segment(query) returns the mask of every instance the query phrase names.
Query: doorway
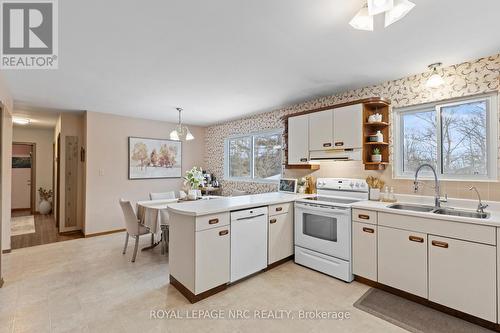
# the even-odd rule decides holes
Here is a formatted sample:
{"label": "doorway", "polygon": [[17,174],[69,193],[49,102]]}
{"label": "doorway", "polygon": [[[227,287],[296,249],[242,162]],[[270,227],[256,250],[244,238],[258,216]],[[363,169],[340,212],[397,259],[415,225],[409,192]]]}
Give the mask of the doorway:
{"label": "doorway", "polygon": [[13,142],[12,149],[12,193],[11,204],[12,212],[16,212],[18,214],[35,215],[36,183],[36,143],[27,143]]}

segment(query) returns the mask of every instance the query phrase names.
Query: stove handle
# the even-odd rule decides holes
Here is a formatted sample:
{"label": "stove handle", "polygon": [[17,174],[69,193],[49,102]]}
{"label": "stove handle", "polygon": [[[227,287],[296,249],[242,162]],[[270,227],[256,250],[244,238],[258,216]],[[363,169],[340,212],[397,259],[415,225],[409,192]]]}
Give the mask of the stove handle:
{"label": "stove handle", "polygon": [[340,208],[332,207],[326,208],[309,204],[302,204],[298,203],[297,202],[296,207],[301,210],[306,210],[312,212],[310,213],[319,212],[325,212],[329,213],[346,215],[350,215],[350,211],[348,208],[342,209],[344,208]]}

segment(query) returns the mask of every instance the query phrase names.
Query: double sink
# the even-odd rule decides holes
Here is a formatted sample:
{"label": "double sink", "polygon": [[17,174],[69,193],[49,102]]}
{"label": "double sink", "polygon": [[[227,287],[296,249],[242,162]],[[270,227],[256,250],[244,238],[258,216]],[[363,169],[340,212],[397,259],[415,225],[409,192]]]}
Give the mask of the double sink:
{"label": "double sink", "polygon": [[399,210],[405,210],[419,212],[428,212],[443,215],[464,217],[482,219],[486,219],[490,217],[489,213],[483,213],[475,211],[455,209],[453,208],[438,208],[431,206],[426,205],[406,204],[401,204],[393,204],[387,207],[389,208]]}

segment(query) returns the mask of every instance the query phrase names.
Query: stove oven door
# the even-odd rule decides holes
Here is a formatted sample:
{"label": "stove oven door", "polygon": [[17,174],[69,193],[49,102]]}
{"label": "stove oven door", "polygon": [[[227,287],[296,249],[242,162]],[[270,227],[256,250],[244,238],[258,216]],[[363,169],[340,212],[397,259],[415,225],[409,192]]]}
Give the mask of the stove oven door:
{"label": "stove oven door", "polygon": [[350,251],[351,245],[350,240],[351,236],[350,219],[351,212],[350,208],[336,207],[322,205],[306,204],[297,202],[295,205],[295,245],[338,258],[346,260],[350,260]]}

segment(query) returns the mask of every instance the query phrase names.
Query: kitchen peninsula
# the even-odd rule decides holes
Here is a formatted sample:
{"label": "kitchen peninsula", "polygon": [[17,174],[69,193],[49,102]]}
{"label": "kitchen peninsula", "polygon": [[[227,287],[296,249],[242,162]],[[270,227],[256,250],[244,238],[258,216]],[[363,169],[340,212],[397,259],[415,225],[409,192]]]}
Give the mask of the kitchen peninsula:
{"label": "kitchen peninsula", "polygon": [[306,195],[300,195],[274,192],[261,194],[222,198],[215,200],[203,200],[169,205],[169,249],[170,283],[184,295],[190,302],[194,303],[227,288],[229,284],[247,276],[280,264],[293,257],[293,201]]}

